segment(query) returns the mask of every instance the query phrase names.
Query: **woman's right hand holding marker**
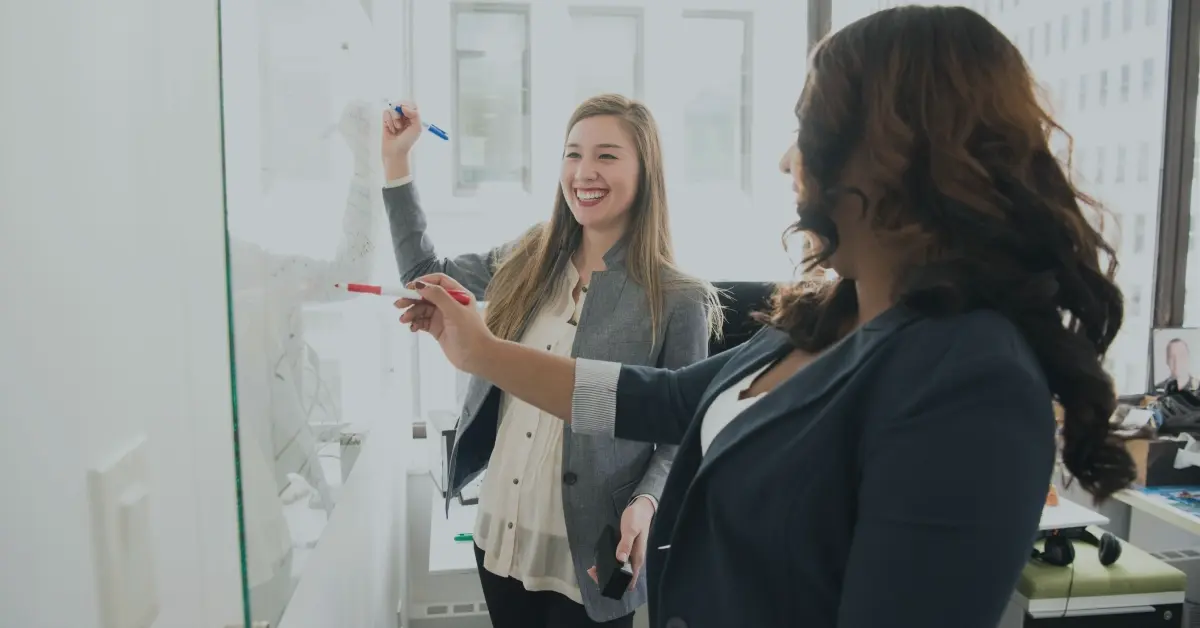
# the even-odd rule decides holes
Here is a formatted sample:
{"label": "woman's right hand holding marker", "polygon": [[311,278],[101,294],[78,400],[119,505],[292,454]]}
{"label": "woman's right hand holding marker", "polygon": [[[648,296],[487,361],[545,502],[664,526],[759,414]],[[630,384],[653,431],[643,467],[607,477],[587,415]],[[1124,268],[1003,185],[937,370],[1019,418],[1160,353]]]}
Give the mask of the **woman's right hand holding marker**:
{"label": "woman's right hand holding marker", "polygon": [[383,127],[381,153],[387,181],[407,177],[411,173],[410,162],[410,154],[415,144],[421,137],[423,130],[418,107],[413,102],[403,101],[396,104],[404,113],[398,113],[394,107],[389,107],[383,111]]}
{"label": "woman's right hand holding marker", "polygon": [[487,352],[487,347],[497,341],[479,314],[474,299],[465,306],[456,301],[446,290],[465,290],[459,283],[444,274],[436,273],[419,278],[407,286],[423,295],[421,300],[400,299],[395,302],[395,306],[406,310],[400,318],[401,323],[409,324],[411,331],[425,331],[437,340],[449,361],[460,370],[474,374]]}

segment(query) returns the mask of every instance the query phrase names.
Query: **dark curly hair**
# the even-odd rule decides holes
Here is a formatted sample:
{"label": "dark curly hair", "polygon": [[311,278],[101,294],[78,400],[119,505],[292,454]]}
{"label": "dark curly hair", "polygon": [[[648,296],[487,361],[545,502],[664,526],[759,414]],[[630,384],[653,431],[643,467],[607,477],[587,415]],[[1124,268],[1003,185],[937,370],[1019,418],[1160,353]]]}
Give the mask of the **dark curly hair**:
{"label": "dark curly hair", "polygon": [[[1052,134],[1068,135],[1039,104],[1035,82],[1016,47],[983,17],[964,7],[901,7],[872,14],[831,35],[814,49],[805,88],[799,102],[800,220],[788,231],[805,233],[818,244],[804,262],[810,267],[825,263],[838,247],[838,234],[829,212],[848,194],[870,210],[873,231],[917,252],[900,271],[894,300],[929,317],[986,308],[1001,312],[1018,327],[1037,357],[1063,414],[1063,462],[1082,486],[1100,501],[1133,482],[1133,460],[1111,432],[1110,417],[1117,405],[1113,384],[1100,362],[1123,322],[1123,296],[1114,281],[1115,253],[1083,211],[1101,219],[1103,208],[1077,189],[1049,148]],[[762,321],[787,332],[796,347],[817,352],[836,342],[857,319],[858,302],[852,278],[780,287]],[[880,193],[871,200],[860,190],[839,185],[844,168],[857,149],[864,148]]]}

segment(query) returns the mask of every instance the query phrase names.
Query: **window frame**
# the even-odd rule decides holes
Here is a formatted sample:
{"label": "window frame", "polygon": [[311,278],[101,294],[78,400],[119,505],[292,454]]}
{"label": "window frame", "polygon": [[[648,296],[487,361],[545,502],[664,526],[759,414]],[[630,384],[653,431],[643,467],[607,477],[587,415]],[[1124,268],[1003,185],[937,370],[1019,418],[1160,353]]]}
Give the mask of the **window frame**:
{"label": "window frame", "polygon": [[[690,19],[704,19],[738,21],[742,22],[743,49],[740,70],[741,74],[738,124],[741,154],[738,187],[748,197],[753,194],[753,183],[754,87],[753,79],[754,69],[754,12],[743,10],[705,9],[684,9],[680,17],[681,25]],[[683,116],[684,110],[678,113]]]}
{"label": "window frame", "polygon": [[[460,92],[459,88],[461,52],[458,48],[459,38],[456,19],[462,14],[499,14],[520,16],[524,23],[525,33],[522,57],[522,87],[521,110],[522,124],[521,135],[523,140],[521,189],[528,194],[532,193],[532,173],[533,169],[532,148],[531,94],[532,80],[532,41],[533,37],[530,5],[521,3],[457,2],[450,3],[450,22],[449,39],[451,106],[449,111],[452,129],[458,130]],[[462,182],[462,132],[455,132],[451,138],[453,195],[457,197],[476,197],[479,188],[464,186]]]}
{"label": "window frame", "polygon": [[632,96],[635,100],[642,100],[645,93],[645,70],[646,38],[645,12],[643,7],[637,6],[611,6],[587,4],[589,5],[572,5],[568,7],[568,18],[573,21],[578,18],[614,17],[631,18],[635,20],[636,26],[634,60],[634,92]]}
{"label": "window frame", "polygon": [[1183,325],[1187,278],[1188,238],[1190,230],[1197,116],[1197,85],[1200,81],[1200,0],[1172,0],[1170,5],[1167,68],[1165,72],[1166,94],[1164,141],[1158,222],[1152,318],[1155,327],[1179,327]]}

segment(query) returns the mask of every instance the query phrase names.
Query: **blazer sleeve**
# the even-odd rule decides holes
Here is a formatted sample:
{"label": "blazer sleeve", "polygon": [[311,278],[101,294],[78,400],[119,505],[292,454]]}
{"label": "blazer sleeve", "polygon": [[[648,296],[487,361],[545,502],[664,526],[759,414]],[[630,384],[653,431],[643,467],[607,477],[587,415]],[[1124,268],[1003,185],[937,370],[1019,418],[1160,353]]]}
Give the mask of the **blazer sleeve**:
{"label": "blazer sleeve", "polygon": [[[682,368],[705,359],[708,354],[709,332],[707,306],[700,294],[690,297],[683,297],[668,318],[659,362],[661,366],[670,369]],[[659,444],[650,460],[642,479],[633,495],[649,495],[658,503],[677,450],[677,445]]]}
{"label": "blazer sleeve", "polygon": [[1054,456],[1054,421],[1051,397],[1043,376],[1025,360],[1010,356],[970,356],[951,350],[910,397],[914,402],[890,416],[868,418],[861,445],[858,517],[843,585],[837,628],[877,628],[883,616],[894,626],[936,626],[952,624],[958,628],[994,628],[1000,620],[1032,547],[1052,472]]}
{"label": "blazer sleeve", "polygon": [[449,258],[439,257],[427,232],[427,220],[418,198],[414,183],[409,183],[383,189],[383,197],[389,223],[394,253],[402,281],[406,283],[425,275],[436,273],[446,274],[460,283],[478,299],[482,300],[498,264],[515,243],[508,243],[481,254],[475,253]]}
{"label": "blazer sleeve", "polygon": [[710,383],[728,362],[747,345],[743,345],[678,370],[630,365],[577,358],[576,363],[571,420],[573,432],[605,435],[623,439],[667,445],[680,444]]}

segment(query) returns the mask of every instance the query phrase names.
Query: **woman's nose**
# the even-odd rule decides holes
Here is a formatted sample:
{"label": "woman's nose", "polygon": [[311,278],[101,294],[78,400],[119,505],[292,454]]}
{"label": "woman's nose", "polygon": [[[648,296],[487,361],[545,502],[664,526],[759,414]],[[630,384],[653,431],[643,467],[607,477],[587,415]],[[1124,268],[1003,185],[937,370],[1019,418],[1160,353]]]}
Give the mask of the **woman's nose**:
{"label": "woman's nose", "polygon": [[577,181],[590,181],[597,178],[597,170],[594,163],[589,159],[584,158],[579,161],[575,177]]}
{"label": "woman's nose", "polygon": [[790,145],[781,158],[779,164],[780,171],[785,174],[790,174],[795,153],[797,149],[795,145]]}

